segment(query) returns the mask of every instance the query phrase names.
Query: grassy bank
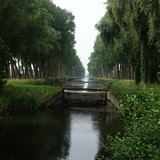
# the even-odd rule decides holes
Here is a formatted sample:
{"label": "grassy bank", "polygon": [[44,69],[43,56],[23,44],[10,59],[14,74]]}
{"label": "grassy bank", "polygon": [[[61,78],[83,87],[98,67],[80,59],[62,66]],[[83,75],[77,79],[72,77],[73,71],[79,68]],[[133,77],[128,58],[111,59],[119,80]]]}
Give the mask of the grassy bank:
{"label": "grassy bank", "polygon": [[45,101],[52,95],[54,95],[59,89],[58,87],[49,85],[44,85],[44,80],[9,80],[2,93],[0,96],[0,111],[3,111],[7,109],[36,109]]}
{"label": "grassy bank", "polygon": [[117,98],[121,99],[120,112],[121,110],[121,119],[124,129],[123,135],[118,133],[115,137],[108,136],[104,145],[105,153],[97,158],[99,160],[127,160],[125,159],[132,160],[159,160],[160,154],[160,146],[159,148],[160,141],[159,137],[160,133],[160,94],[159,89],[160,89],[158,85],[151,85],[145,86],[142,84],[137,86],[131,81],[127,81],[107,80],[103,79],[102,81],[106,88],[112,92]]}

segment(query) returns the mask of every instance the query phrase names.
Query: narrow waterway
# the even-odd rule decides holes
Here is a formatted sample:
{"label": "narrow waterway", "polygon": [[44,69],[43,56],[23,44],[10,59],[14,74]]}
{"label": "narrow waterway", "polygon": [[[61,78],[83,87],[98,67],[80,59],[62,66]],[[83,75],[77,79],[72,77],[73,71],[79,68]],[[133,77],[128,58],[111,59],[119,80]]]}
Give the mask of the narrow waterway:
{"label": "narrow waterway", "polygon": [[[90,105],[80,104],[79,107],[76,104],[72,103],[72,107],[70,106],[64,110],[58,111],[53,110],[49,109],[45,111],[32,112],[25,113],[21,112],[17,113],[9,113],[6,119],[2,125],[0,125],[0,160],[96,160],[97,155],[103,152],[102,145],[105,141],[106,135],[110,134],[114,134],[119,131],[121,131],[121,127],[118,115],[119,114],[115,112],[111,112],[104,106]],[[85,78],[78,81],[72,81],[66,84],[71,88],[83,88],[81,89],[95,88],[97,89],[103,87],[97,83],[93,83],[89,82],[89,79]],[[76,91],[69,90],[66,92],[83,93],[90,93],[94,94],[93,91],[84,90]]]}
{"label": "narrow waterway", "polygon": [[113,134],[121,130],[121,128],[118,116],[116,113],[110,113],[93,111],[81,110],[67,110],[57,112],[59,111],[48,110],[44,112],[26,113],[9,113],[8,118],[4,124],[0,126],[0,159],[3,160],[94,160],[97,155],[102,151],[101,147],[105,139],[106,134]]}

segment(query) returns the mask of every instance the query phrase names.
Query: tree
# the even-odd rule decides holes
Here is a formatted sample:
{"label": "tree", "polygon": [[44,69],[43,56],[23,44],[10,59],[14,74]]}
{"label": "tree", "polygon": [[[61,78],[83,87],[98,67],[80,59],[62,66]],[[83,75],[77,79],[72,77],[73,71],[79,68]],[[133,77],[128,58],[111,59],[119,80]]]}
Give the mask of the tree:
{"label": "tree", "polygon": [[116,60],[114,59],[114,55],[113,53],[114,51],[111,46],[108,45],[106,48],[106,46],[102,40],[100,36],[101,35],[98,35],[94,44],[94,52],[92,52],[90,58],[90,62],[88,64],[88,68],[89,72],[92,76],[101,77],[111,76],[111,73],[115,64]]}
{"label": "tree", "polygon": [[9,61],[11,57],[11,54],[8,47],[2,39],[0,37],[0,92],[3,87],[6,81],[5,82],[5,78],[7,78],[9,74]]}
{"label": "tree", "polygon": [[[152,1],[148,0],[144,1],[135,0],[131,1],[128,0],[124,1],[120,1],[108,0],[107,5],[107,9],[106,13],[98,25],[97,24],[101,36],[106,45],[112,44],[118,61],[116,64],[121,68],[122,72],[127,71],[132,74],[132,70],[134,72],[134,76],[130,76],[135,78],[135,82],[138,83],[142,81],[146,83],[153,83],[157,81],[157,73],[159,69],[160,60],[159,49],[159,25],[158,25],[160,21],[159,17],[160,11],[159,13],[160,7],[159,9],[160,1]],[[127,76],[122,74],[124,78]]]}
{"label": "tree", "polygon": [[[58,7],[50,0],[11,0],[2,1],[3,2],[0,8],[0,35],[8,46],[12,53],[11,66],[11,76],[14,77],[34,78],[57,77],[62,77],[72,75],[72,68],[71,61],[76,57],[76,53],[74,47],[75,42],[74,38],[75,26],[74,21],[74,17],[71,12],[69,12]],[[79,68],[81,65],[79,62]]]}

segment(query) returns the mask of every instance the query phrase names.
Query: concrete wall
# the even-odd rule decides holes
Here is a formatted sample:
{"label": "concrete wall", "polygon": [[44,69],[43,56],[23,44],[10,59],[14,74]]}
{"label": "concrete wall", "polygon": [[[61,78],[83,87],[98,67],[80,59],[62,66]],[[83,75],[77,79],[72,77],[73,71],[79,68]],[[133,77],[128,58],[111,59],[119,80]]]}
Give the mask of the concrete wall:
{"label": "concrete wall", "polygon": [[107,105],[110,107],[112,107],[116,109],[119,109],[120,104],[120,100],[115,97],[110,91],[107,91]]}
{"label": "concrete wall", "polygon": [[49,97],[48,98],[40,107],[41,108],[54,107],[55,109],[56,106],[60,107],[58,106],[62,106],[63,94],[63,90],[59,90],[58,92],[53,95]]}

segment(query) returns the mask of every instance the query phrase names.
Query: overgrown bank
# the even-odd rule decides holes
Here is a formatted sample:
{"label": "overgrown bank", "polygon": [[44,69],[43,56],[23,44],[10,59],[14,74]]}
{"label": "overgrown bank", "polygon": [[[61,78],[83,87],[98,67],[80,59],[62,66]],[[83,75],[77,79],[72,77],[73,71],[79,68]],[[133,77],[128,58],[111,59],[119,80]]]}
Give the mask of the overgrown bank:
{"label": "overgrown bank", "polygon": [[[0,111],[4,111],[9,109],[13,110],[14,109],[31,109],[35,110],[38,109],[39,106],[51,96],[52,96],[59,91],[59,87],[54,86],[51,81],[35,80],[13,80],[8,82],[0,96]],[[49,83],[53,85],[47,85],[47,83],[49,84]]]}
{"label": "overgrown bank", "polygon": [[105,153],[97,158],[99,160],[124,160],[128,159],[133,160],[137,159],[138,160],[159,160],[160,154],[160,146],[159,148],[160,141],[159,137],[160,133],[160,94],[157,88],[158,86],[154,87],[146,86],[142,86],[144,85],[138,86],[134,85],[132,81],[122,81],[102,80],[106,87],[106,88],[111,90],[113,94],[117,96],[121,101],[120,109],[121,113],[121,119],[124,129],[123,135],[118,133],[115,137],[108,136],[104,145]]}

